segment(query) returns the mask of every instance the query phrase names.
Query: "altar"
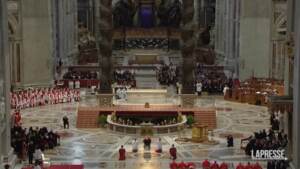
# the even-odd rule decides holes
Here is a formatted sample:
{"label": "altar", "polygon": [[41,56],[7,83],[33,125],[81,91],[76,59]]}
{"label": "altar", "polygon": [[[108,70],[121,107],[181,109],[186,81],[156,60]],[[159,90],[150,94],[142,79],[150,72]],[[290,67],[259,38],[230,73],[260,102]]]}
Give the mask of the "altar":
{"label": "altar", "polygon": [[133,56],[132,60],[132,64],[157,64],[162,63],[159,60],[159,55],[154,53],[137,53]]}
{"label": "altar", "polygon": [[[77,119],[77,128],[97,128],[100,126],[98,122],[99,116],[107,116],[110,128],[113,130],[118,129],[117,131],[126,133],[129,132],[137,134],[140,130],[137,124],[132,125],[128,121],[129,119],[141,122],[155,122],[156,125],[153,126],[155,133],[166,133],[179,130],[177,129],[182,129],[185,124],[185,116],[193,116],[196,122],[207,127],[210,130],[217,128],[216,107],[209,107],[185,106],[181,103],[182,95],[175,95],[174,97],[170,97],[164,89],[158,90],[160,89],[152,90],[137,89],[135,90],[129,90],[128,98],[122,102],[115,102],[114,95],[98,95],[99,100],[99,104],[93,105],[79,105]],[[123,122],[118,123],[114,120],[109,119],[113,115],[118,118],[122,118]]]}
{"label": "altar", "polygon": [[170,93],[169,94],[167,89],[128,89],[126,92],[126,99],[117,99],[114,95],[112,103],[114,105],[138,105],[142,106],[146,104],[147,103],[150,105],[159,105],[180,106],[181,104],[181,98],[176,95],[172,96]]}

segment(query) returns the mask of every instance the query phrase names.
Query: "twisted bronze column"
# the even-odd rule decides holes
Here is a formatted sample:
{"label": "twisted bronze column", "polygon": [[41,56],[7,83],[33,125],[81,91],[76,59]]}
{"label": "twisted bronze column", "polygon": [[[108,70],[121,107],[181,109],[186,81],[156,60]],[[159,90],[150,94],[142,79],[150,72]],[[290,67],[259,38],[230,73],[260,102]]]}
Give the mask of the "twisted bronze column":
{"label": "twisted bronze column", "polygon": [[112,37],[113,33],[112,18],[112,1],[110,0],[98,0],[100,1],[99,10],[98,31],[98,40],[99,60],[99,64],[101,68],[100,83],[100,92],[103,93],[111,93],[112,91],[111,87],[112,81]]}
{"label": "twisted bronze column", "polygon": [[182,40],[181,44],[182,56],[183,60],[182,69],[182,93],[185,94],[190,94],[194,93],[194,72],[193,74],[194,68],[194,59],[193,55],[195,46],[194,33],[193,27],[194,25],[194,19],[193,21],[194,13],[194,0],[183,0],[183,10],[182,21],[181,40]]}

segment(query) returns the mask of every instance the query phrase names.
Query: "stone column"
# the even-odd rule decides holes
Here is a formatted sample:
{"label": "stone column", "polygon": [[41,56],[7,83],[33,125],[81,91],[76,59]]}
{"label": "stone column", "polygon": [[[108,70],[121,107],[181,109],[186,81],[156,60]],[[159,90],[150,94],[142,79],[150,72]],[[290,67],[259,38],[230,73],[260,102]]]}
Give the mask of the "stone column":
{"label": "stone column", "polygon": [[194,11],[195,9],[194,16],[194,21],[196,24],[198,28],[199,26],[199,16],[200,10],[202,10],[202,8],[201,8],[202,6],[200,8],[200,4],[199,4],[201,0],[195,0],[194,3]]}
{"label": "stone column", "polygon": [[300,125],[300,103],[300,72],[300,29],[300,1],[296,0],[295,3],[295,13],[294,17],[295,29],[295,48],[294,67],[294,71],[293,92],[293,134],[293,163],[295,169],[299,169],[300,167],[300,129],[299,131]]}
{"label": "stone column", "polygon": [[287,3],[287,36],[288,34],[287,39],[287,51],[285,55],[290,56],[285,58],[285,63],[284,68],[285,66],[284,78],[285,94],[288,95],[292,95],[292,91],[293,93],[291,86],[293,78],[293,68],[292,64],[293,62],[289,57],[292,57],[294,56],[293,50],[294,48],[294,38],[293,33],[295,29],[295,6],[295,0],[288,0]]}
{"label": "stone column", "polygon": [[[11,120],[10,113],[10,102],[9,98],[10,94],[9,95],[10,89],[10,69],[8,47],[8,32],[7,9],[7,1],[5,0],[0,0],[0,157],[5,157],[5,163],[6,163],[10,164],[13,168],[14,165],[12,157],[12,150],[10,144],[10,118]],[[4,165],[2,159],[0,159],[0,168]]]}
{"label": "stone column", "polygon": [[181,36],[182,42],[181,46],[183,62],[182,69],[182,82],[183,86],[182,91],[183,94],[190,94],[194,93],[194,68],[195,66],[194,59],[193,55],[195,46],[194,33],[193,27],[194,25],[194,19],[193,21],[194,13],[194,0],[184,0],[183,3],[183,8],[182,27]]}
{"label": "stone column", "polygon": [[113,32],[112,23],[112,1],[110,0],[99,0],[100,4],[99,5],[99,19],[97,20],[98,24],[97,23],[98,31],[97,35],[98,40],[99,60],[99,64],[101,68],[100,83],[100,92],[103,93],[112,93],[111,84],[112,86],[112,36]]}
{"label": "stone column", "polygon": [[[20,0],[21,11],[20,15],[21,33],[21,37],[22,43],[21,50],[22,56],[20,60],[21,83],[20,81],[21,87],[42,86],[48,86],[53,85],[54,73],[54,56],[57,52],[55,37],[55,30],[54,26],[59,23],[53,23],[53,18],[54,8],[52,8],[51,0]],[[56,44],[61,45],[63,44]]]}

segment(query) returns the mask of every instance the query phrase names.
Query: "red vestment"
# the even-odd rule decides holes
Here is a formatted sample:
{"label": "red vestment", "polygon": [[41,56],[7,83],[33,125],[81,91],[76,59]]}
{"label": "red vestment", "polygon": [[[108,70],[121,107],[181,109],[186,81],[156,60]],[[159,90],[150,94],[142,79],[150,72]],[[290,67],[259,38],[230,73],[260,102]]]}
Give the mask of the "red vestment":
{"label": "red vestment", "polygon": [[171,164],[170,162],[170,169],[177,169],[178,166],[176,162],[174,160]]}
{"label": "red vestment", "polygon": [[15,119],[15,124],[18,125],[20,125],[21,119],[21,117],[20,112],[16,112],[15,114],[15,118],[14,121]]}
{"label": "red vestment", "polygon": [[172,149],[171,147],[169,151],[172,158],[174,161],[177,157],[177,151],[175,147],[172,147]]}
{"label": "red vestment", "polygon": [[245,167],[240,163],[239,163],[236,168],[237,169],[245,169]]}
{"label": "red vestment", "polygon": [[246,164],[248,165],[244,166],[244,169],[253,169],[253,166],[250,164]]}
{"label": "red vestment", "polygon": [[219,169],[219,165],[215,162],[211,165],[211,169]]}
{"label": "red vestment", "polygon": [[262,169],[262,168],[259,163],[255,163],[257,164],[254,164],[253,169]]}
{"label": "red vestment", "polygon": [[126,150],[124,148],[120,148],[119,151],[119,160],[125,160],[126,158],[125,153],[126,155]]}
{"label": "red vestment", "polygon": [[205,169],[209,169],[210,167],[210,162],[208,160],[204,160],[202,163],[202,168]]}
{"label": "red vestment", "polygon": [[178,165],[178,168],[181,169],[185,169],[187,166],[184,162],[180,162]]}
{"label": "red vestment", "polygon": [[220,166],[220,169],[228,169],[228,164],[223,162]]}
{"label": "red vestment", "polygon": [[187,165],[188,168],[191,168],[192,166],[193,169],[197,167],[196,166],[195,163],[191,162],[188,162]]}

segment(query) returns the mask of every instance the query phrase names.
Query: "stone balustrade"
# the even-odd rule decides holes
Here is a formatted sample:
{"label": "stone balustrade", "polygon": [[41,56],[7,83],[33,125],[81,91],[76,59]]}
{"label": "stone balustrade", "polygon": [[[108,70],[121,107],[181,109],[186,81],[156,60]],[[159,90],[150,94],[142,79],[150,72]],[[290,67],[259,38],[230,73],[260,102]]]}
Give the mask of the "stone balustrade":
{"label": "stone balustrade", "polygon": [[166,125],[138,125],[132,126],[134,125],[129,125],[117,123],[112,120],[112,115],[108,115],[107,117],[108,129],[113,130],[111,131],[127,134],[142,134],[142,129],[145,128],[152,130],[152,133],[155,134],[165,134],[170,133],[177,132],[184,129],[185,123],[186,125],[187,120],[186,116],[182,116],[182,121],[178,123],[174,124]]}

